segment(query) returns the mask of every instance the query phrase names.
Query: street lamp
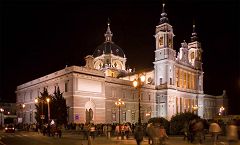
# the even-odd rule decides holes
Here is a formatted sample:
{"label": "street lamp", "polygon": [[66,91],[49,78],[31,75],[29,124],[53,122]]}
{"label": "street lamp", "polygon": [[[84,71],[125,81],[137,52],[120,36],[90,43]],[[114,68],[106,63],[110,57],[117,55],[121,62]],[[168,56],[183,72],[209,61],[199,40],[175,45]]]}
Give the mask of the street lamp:
{"label": "street lamp", "polygon": [[25,117],[24,113],[24,109],[26,105],[24,104],[21,105],[22,109],[22,116],[23,114],[22,119],[22,123],[24,123],[25,119],[24,115]]}
{"label": "street lamp", "polygon": [[48,106],[48,120],[50,120],[50,108],[49,104],[50,100],[49,98],[46,99]]}
{"label": "street lamp", "polygon": [[223,112],[225,109],[222,105],[219,109],[219,116],[224,114],[223,113]]}
{"label": "street lamp", "polygon": [[133,81],[133,86],[138,89],[138,99],[139,109],[138,107],[139,112],[139,116],[138,120],[139,126],[141,123],[141,111],[140,113],[141,109],[140,103],[141,99],[141,88],[143,85],[145,81],[145,76],[143,75],[139,75],[138,73],[138,78]]}
{"label": "street lamp", "polygon": [[194,106],[192,106],[193,112],[194,114],[195,110],[197,115],[198,106],[196,105]]}
{"label": "street lamp", "polygon": [[43,113],[43,104],[44,102],[43,101],[36,98],[35,101],[35,103],[39,103],[40,101],[41,105],[41,113],[40,118],[42,121],[42,125],[43,123],[44,116]]}
{"label": "street lamp", "polygon": [[2,126],[3,118],[2,118],[4,110],[3,108],[0,108],[1,114],[1,128]]}
{"label": "street lamp", "polygon": [[49,107],[50,98],[46,98],[46,102],[45,100],[36,98],[35,101],[35,103],[41,103],[41,113],[40,117],[42,121],[42,125],[43,123],[43,121],[45,117],[43,111],[43,104],[47,102],[48,106],[48,118],[50,121],[50,105]]}
{"label": "street lamp", "polygon": [[119,110],[119,125],[120,123],[120,107],[124,105],[124,102],[120,100],[122,99],[117,99],[119,100],[115,102],[115,105],[118,106]]}

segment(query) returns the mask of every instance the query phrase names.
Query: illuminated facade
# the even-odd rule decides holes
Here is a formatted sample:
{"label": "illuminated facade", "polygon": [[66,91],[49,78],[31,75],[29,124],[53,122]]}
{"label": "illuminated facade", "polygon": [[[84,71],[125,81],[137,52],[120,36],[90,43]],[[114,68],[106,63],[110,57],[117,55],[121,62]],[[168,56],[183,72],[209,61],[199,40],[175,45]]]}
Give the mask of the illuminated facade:
{"label": "illuminated facade", "polygon": [[[17,105],[25,104],[26,107],[17,111],[18,118],[23,118],[25,123],[31,123],[35,122],[34,116],[35,108],[34,100],[42,91],[44,87],[48,89],[49,94],[53,94],[55,86],[59,86],[66,100],[69,107],[69,111],[68,122],[85,123],[86,119],[85,109],[93,109],[93,119],[94,123],[109,123],[118,122],[119,118],[118,112],[118,108],[114,103],[120,98],[126,103],[121,108],[120,122],[137,122],[138,118],[138,97],[137,90],[132,86],[132,82],[138,75],[130,69],[126,69],[126,63],[127,59],[122,49],[111,40],[113,35],[110,29],[110,25],[108,22],[107,30],[105,34],[105,41],[95,49],[94,53],[85,57],[86,62],[86,66],[71,66],[50,74],[18,86],[16,91],[17,99]],[[187,43],[184,40],[178,54],[173,47],[173,39],[174,35],[172,26],[169,24],[167,16],[163,8],[159,25],[157,25],[155,33],[156,45],[154,65],[153,70],[142,72],[145,76],[146,80],[141,90],[141,117],[143,122],[147,122],[150,117],[163,117],[170,119],[175,114],[188,111],[193,112],[204,118],[209,119],[218,114],[218,110],[221,106],[228,107],[224,103],[224,95],[220,96],[213,96],[204,94],[203,87],[202,52],[201,44],[198,40],[194,24],[191,42]]]}

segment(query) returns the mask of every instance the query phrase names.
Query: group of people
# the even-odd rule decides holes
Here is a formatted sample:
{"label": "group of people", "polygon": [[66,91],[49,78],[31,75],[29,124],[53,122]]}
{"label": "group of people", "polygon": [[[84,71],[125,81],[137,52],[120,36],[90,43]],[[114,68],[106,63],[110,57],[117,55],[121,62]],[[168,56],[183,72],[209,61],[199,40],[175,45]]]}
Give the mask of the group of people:
{"label": "group of people", "polygon": [[115,132],[118,140],[120,136],[122,140],[123,138],[124,140],[125,135],[127,140],[128,139],[130,134],[132,133],[132,130],[129,124],[121,124],[123,125],[119,124],[115,127]]}
{"label": "group of people", "polygon": [[149,123],[147,126],[146,131],[149,138],[148,142],[149,144],[158,145],[162,145],[166,144],[166,140],[168,137],[168,136],[164,127],[161,123],[157,122],[153,122],[155,123]]}
{"label": "group of people", "polygon": [[238,135],[238,128],[233,120],[229,122],[228,123],[226,127],[219,125],[220,124],[216,121],[214,121],[206,125],[206,121],[204,124],[204,120],[200,119],[194,119],[190,121],[185,123],[183,129],[184,136],[184,140],[188,139],[187,140],[187,141],[192,143],[195,142],[202,144],[205,139],[205,135],[206,133],[210,133],[212,137],[213,143],[216,144],[218,139],[218,136],[221,134],[225,134],[229,143],[229,144],[233,144],[238,141],[239,136]]}
{"label": "group of people", "polygon": [[38,124],[36,125],[36,129],[35,131],[39,133],[41,133],[45,136],[46,135],[50,137],[51,136],[58,136],[60,139],[62,136],[62,131],[59,126],[58,128],[56,125],[57,124],[51,124],[47,123],[49,124],[45,123],[47,124]]}

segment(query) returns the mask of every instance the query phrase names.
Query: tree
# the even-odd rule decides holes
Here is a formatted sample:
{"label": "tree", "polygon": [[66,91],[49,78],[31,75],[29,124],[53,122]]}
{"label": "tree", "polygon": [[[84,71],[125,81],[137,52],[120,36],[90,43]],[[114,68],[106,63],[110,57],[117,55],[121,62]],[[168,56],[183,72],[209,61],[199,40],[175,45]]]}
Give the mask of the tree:
{"label": "tree", "polygon": [[183,113],[177,114],[171,118],[170,125],[170,130],[171,134],[181,134],[185,124],[194,119],[198,119],[201,118],[197,115],[193,113],[189,112],[187,112]]}
{"label": "tree", "polygon": [[67,123],[67,109],[66,100],[63,96],[63,93],[61,93],[59,88],[58,86],[56,90],[56,87],[55,89],[52,100],[51,107],[51,118],[56,120],[57,125],[62,125]]}
{"label": "tree", "polygon": [[[42,124],[48,123],[48,108],[46,99],[49,98],[51,99],[52,97],[53,96],[49,95],[48,91],[45,87],[43,90],[43,92],[40,92],[40,95],[42,96],[38,96],[37,101],[38,99],[38,103],[35,104],[35,106],[37,111],[35,113],[35,118],[37,122],[37,123]],[[41,115],[44,115],[44,119],[41,119]]]}

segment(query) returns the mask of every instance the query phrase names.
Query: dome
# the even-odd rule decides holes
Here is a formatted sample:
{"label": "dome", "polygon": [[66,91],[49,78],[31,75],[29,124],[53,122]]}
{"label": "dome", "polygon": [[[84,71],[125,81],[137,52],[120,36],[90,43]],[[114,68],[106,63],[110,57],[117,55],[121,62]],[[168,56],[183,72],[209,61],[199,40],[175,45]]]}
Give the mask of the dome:
{"label": "dome", "polygon": [[105,42],[98,46],[95,50],[93,54],[94,59],[95,58],[104,54],[111,54],[121,57],[125,57],[125,55],[122,49],[117,45],[110,41],[106,42],[105,40]]}

